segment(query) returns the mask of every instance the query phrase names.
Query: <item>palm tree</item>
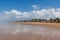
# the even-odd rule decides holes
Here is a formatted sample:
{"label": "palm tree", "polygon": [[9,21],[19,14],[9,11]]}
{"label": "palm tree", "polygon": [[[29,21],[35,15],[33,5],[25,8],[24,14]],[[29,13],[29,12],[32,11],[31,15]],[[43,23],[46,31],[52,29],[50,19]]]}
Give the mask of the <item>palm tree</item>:
{"label": "palm tree", "polygon": [[51,22],[52,24],[53,20],[51,17],[49,21],[50,22]]}

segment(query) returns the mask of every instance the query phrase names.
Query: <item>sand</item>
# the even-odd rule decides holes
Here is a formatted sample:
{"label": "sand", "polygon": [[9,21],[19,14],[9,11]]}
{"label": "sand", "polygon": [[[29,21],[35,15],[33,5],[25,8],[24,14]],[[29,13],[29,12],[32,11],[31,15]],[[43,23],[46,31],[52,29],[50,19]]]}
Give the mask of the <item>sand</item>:
{"label": "sand", "polygon": [[7,36],[7,35],[2,36],[1,34],[0,39],[1,40],[60,40],[60,36],[52,36],[48,35],[44,36],[40,35],[31,35],[25,34],[27,35],[16,35],[18,36],[14,35],[13,36],[11,35]]}
{"label": "sand", "polygon": [[[13,35],[11,33],[9,33],[10,31],[8,31],[8,34],[5,33],[4,35],[4,32],[5,30],[2,30],[3,32],[2,34],[0,29],[0,40],[60,40],[60,30],[55,30],[55,29],[53,29],[54,30],[50,29],[50,30],[45,30],[44,31],[42,30],[42,31],[40,30],[40,31],[32,31],[32,32],[29,32],[29,31],[27,32],[26,33],[22,32],[22,33],[15,34]],[[60,26],[59,23],[40,23],[40,22],[13,22],[13,23],[17,23],[17,24],[24,24],[24,25],[39,25],[39,26],[48,26],[48,27],[52,27],[55,28],[56,27],[56,28],[60,28],[59,26]],[[18,25],[14,25],[14,27],[18,27]],[[1,27],[5,27],[5,25]],[[13,31],[13,30],[11,29]],[[12,25],[11,25],[12,26]],[[20,26],[19,26],[20,27]],[[33,27],[33,26],[32,27]],[[35,27],[35,26],[34,26]],[[37,26],[36,26],[37,27]],[[58,27],[57,26],[58,26]],[[17,30],[17,29],[16,29]],[[36,29],[35,30],[36,30]],[[52,30],[52,31],[51,31]]]}
{"label": "sand", "polygon": [[43,26],[54,28],[59,28],[60,30],[60,23],[47,23],[35,22],[15,22],[15,23],[27,25],[37,25],[40,26],[38,25]]}

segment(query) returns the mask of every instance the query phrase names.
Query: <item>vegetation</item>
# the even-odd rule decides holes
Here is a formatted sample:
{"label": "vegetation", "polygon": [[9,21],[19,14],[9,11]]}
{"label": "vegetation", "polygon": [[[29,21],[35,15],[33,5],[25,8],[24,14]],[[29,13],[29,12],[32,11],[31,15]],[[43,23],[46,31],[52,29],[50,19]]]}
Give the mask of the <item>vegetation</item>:
{"label": "vegetation", "polygon": [[17,21],[15,22],[42,22],[49,23],[47,22],[52,23],[60,23],[60,19],[58,18],[55,19],[51,18],[49,20],[43,19],[35,19],[29,20]]}

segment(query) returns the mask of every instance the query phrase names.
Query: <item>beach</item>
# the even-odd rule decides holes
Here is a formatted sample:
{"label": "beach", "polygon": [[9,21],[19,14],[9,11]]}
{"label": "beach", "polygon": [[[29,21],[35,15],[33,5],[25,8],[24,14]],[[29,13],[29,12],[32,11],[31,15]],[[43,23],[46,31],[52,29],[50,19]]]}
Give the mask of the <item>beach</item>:
{"label": "beach", "polygon": [[37,25],[40,26],[38,25],[43,26],[54,28],[60,28],[60,23],[48,23],[36,22],[14,22],[18,24],[30,25]]}
{"label": "beach", "polygon": [[[43,25],[47,25],[49,23],[45,24],[37,22],[36,23],[34,22],[13,22],[11,23],[6,23],[0,24],[0,40],[60,40],[60,28],[59,30],[54,28],[50,28],[48,27],[49,25],[47,27],[45,26],[40,26]],[[51,23],[50,25],[52,25]],[[54,23],[54,25],[55,25],[55,24]]]}

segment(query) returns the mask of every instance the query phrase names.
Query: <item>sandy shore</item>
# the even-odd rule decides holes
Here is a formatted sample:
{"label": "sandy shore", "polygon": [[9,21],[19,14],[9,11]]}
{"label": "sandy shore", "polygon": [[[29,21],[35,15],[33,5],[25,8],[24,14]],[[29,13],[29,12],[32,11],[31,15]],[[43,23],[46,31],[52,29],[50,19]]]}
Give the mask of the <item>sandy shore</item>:
{"label": "sandy shore", "polygon": [[9,36],[7,35],[2,36],[1,34],[0,39],[1,40],[60,40],[60,36],[55,36],[57,37],[49,35],[44,36],[40,35],[35,35],[29,34],[31,35],[25,34],[27,35],[22,34],[24,35],[12,35],[14,36],[10,35]]}
{"label": "sandy shore", "polygon": [[45,26],[55,28],[60,28],[60,23],[46,23],[34,22],[15,22],[19,24],[30,25],[36,25]]}
{"label": "sandy shore", "polygon": [[[41,26],[49,26],[49,27],[53,27],[54,26],[54,27],[60,28],[60,27],[57,27],[57,26],[60,26],[59,23],[57,24],[57,23],[40,23],[40,22],[13,22],[12,24],[9,25],[8,24],[6,24],[5,25],[4,24],[2,25],[2,24],[0,24],[1,26],[0,26],[0,40],[60,40],[60,30],[53,29],[53,28],[49,29],[49,28],[45,28],[45,27],[39,27],[39,26],[38,27],[37,26],[35,27],[35,26],[30,26],[30,25],[41,25]],[[21,23],[22,25],[20,25]],[[3,29],[1,27],[3,27]],[[7,26],[5,27],[5,26]],[[24,24],[24,25],[23,25]],[[28,26],[27,25],[28,25]],[[26,26],[27,26],[27,27]],[[6,27],[7,27],[7,28]],[[9,27],[9,28],[8,27]],[[31,27],[31,28],[30,28]],[[1,30],[2,29],[2,30]]]}

